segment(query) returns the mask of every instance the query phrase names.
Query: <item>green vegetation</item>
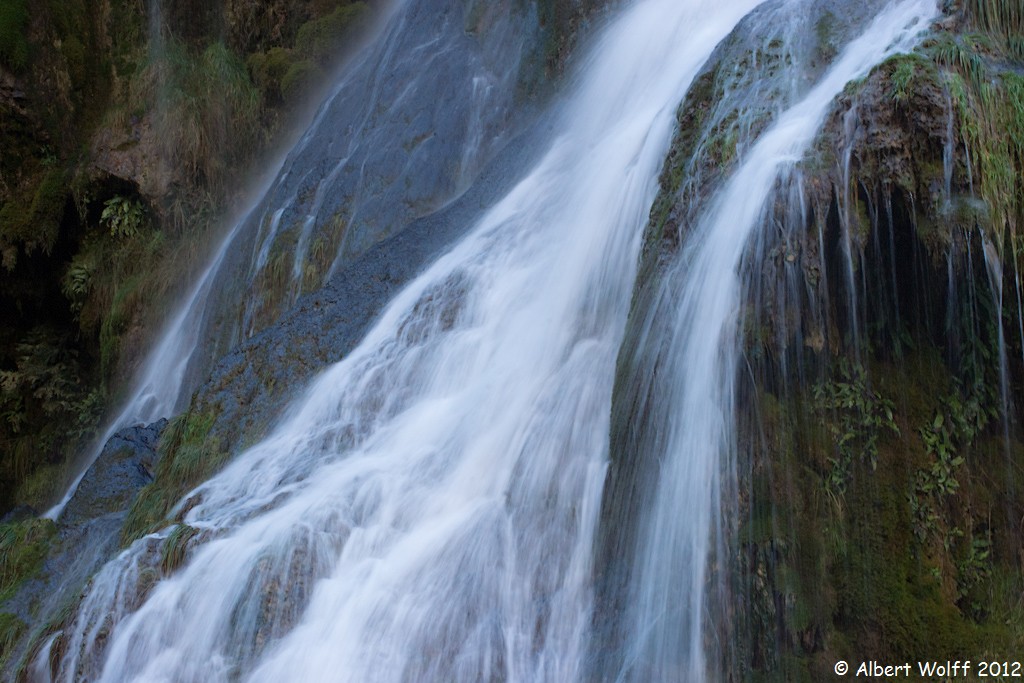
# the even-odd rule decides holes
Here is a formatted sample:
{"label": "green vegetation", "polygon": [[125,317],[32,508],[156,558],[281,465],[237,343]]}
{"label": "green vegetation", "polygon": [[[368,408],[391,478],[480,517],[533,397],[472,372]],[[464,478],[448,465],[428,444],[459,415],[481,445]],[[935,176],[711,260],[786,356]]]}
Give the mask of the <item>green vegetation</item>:
{"label": "green vegetation", "polygon": [[756,96],[760,102],[735,97],[760,82],[769,82],[792,58],[781,39],[775,36],[752,48],[745,46],[725,62],[715,63],[696,77],[676,113],[677,127],[659,178],[660,190],[652,207],[644,242],[646,247],[661,241],[670,248],[676,247],[685,217],[680,215],[680,208],[698,204],[713,182],[726,173],[735,164],[741,143],[754,139],[766,128],[775,112],[762,104],[771,99],[760,85]]}
{"label": "green vegetation", "polygon": [[240,171],[262,153],[294,101],[328,74],[342,49],[365,27],[370,5],[342,0],[287,0],[272,6],[244,1],[225,8],[226,26],[211,11],[166,7],[161,41],[151,44],[145,3],[113,0],[99,13],[82,0],[43,0],[30,6],[26,0],[0,0],[0,64],[16,75],[15,89],[27,97],[0,101],[0,298],[6,314],[0,330],[0,493],[1,513],[18,502],[42,507],[62,483],[66,459],[78,449],[147,346],[147,336],[193,268],[223,209],[241,190]]}
{"label": "green vegetation", "polygon": [[63,169],[53,169],[42,174],[39,183],[34,188],[30,186],[30,191],[15,197],[0,206],[0,248],[3,254],[2,267],[9,272],[17,266],[19,248],[27,256],[39,251],[50,255],[56,243],[68,198],[66,184],[67,178]]}
{"label": "green vegetation", "polygon": [[12,649],[29,626],[26,624],[14,614],[6,613],[0,613],[0,667],[4,666],[10,655]]}
{"label": "green vegetation", "polygon": [[8,599],[22,582],[39,570],[48,550],[50,540],[57,528],[52,521],[43,519],[32,519],[23,522],[10,524],[0,524],[0,602]]}
{"label": "green vegetation", "polygon": [[[161,145],[161,158],[184,173],[197,197],[205,194],[219,197],[224,191],[225,174],[242,160],[249,158],[260,142],[259,96],[242,61],[219,42],[210,45],[196,55],[184,44],[170,39],[164,52],[141,73],[143,81],[136,86],[144,92],[144,101],[156,101],[155,129]],[[184,230],[188,216],[172,215],[177,230]]]}
{"label": "green vegetation", "polygon": [[[749,509],[739,533],[738,573],[750,604],[737,628],[746,632],[741,660],[755,681],[822,680],[837,659],[900,658],[922,650],[937,658],[964,658],[977,651],[993,657],[1010,656],[1021,643],[1024,603],[1017,592],[1022,576],[1017,565],[1015,520],[1023,509],[1011,492],[1012,483],[992,476],[1001,456],[1000,439],[991,440],[993,422],[957,390],[944,394],[941,388],[951,375],[935,349],[921,346],[896,365],[875,361],[864,371],[841,357],[833,359],[835,380],[782,396],[762,392],[756,402],[757,432],[749,482]],[[891,435],[876,441],[877,460],[858,456],[850,459],[841,492],[834,491],[834,453],[845,443],[867,443],[862,431]],[[929,507],[929,530],[921,534],[915,500]],[[816,395],[841,408],[822,413]],[[901,425],[902,436],[896,439],[890,425]],[[899,397],[889,402],[877,397],[896,392]],[[922,477],[928,480],[928,493],[923,493]],[[864,375],[876,378],[873,390]],[[873,414],[883,423],[862,419]]]}
{"label": "green vegetation", "polygon": [[36,327],[15,348],[13,369],[0,370],[0,433],[6,437],[4,456],[0,461],[0,496],[13,503],[42,507],[48,500],[55,473],[61,473],[63,463],[91,436],[104,400],[99,389],[89,389],[80,375],[80,365],[71,346],[52,329]]}
{"label": "green vegetation", "polygon": [[[934,658],[1007,657],[1024,642],[1024,577],[1019,564],[1019,532],[1024,513],[1019,484],[1024,445],[1017,417],[1005,425],[999,375],[1002,351],[1011,388],[1021,385],[1016,301],[997,303],[985,263],[1001,258],[1005,299],[1024,265],[1019,226],[1024,225],[1024,45],[1020,2],[966,1],[962,12],[926,42],[918,54],[896,56],[846,88],[821,140],[822,148],[803,168],[811,225],[794,237],[811,297],[788,310],[747,311],[742,319],[760,326],[746,335],[758,398],[740,409],[740,525],[733,577],[749,602],[737,620],[739,680],[828,680],[834,661],[912,657],[926,650]],[[815,253],[819,228],[829,245],[837,229],[836,196],[842,190],[834,161],[835,134],[848,111],[856,111],[867,137],[854,150],[851,174],[854,206],[846,207],[862,250],[855,260],[856,279],[867,284],[852,313],[842,285],[820,291],[828,255]],[[666,169],[649,229],[682,209],[678,191],[688,171],[678,163]],[[820,331],[802,329],[803,354],[779,346],[791,317],[805,326],[825,320]],[[712,79],[695,84],[686,107],[705,126]],[[835,322],[855,315],[864,321],[858,341],[844,336]],[[673,155],[700,138],[681,128],[673,144]],[[879,283],[892,279],[891,294],[875,297]],[[945,157],[949,124],[953,127],[952,160]],[[956,288],[944,296],[947,277],[955,278]]]}
{"label": "green vegetation", "polygon": [[903,105],[907,104],[915,86],[915,76],[920,72],[927,76],[934,72],[934,67],[925,59],[919,55],[912,54],[908,55],[900,55],[889,60],[894,66],[890,79],[892,87],[892,99],[898,104]]}
{"label": "green vegetation", "polygon": [[29,16],[27,4],[27,0],[0,0],[0,63],[17,72],[24,70],[27,66],[29,61],[28,24]]}
{"label": "green vegetation", "polygon": [[1024,35],[1024,7],[1016,0],[967,0],[965,5],[968,16],[976,25],[987,33],[1006,39],[1018,38]]}
{"label": "green vegetation", "polygon": [[873,471],[877,466],[879,440],[883,435],[900,436],[900,431],[893,418],[893,401],[883,398],[870,388],[864,368],[856,364],[850,364],[844,360],[839,363],[839,378],[816,385],[812,391],[815,404],[828,420],[828,427],[834,438],[837,455],[830,459],[832,468],[827,480],[827,486],[840,493],[845,490],[852,465],[859,458],[866,459]]}
{"label": "green vegetation", "polygon": [[104,209],[101,215],[101,223],[108,227],[111,235],[118,238],[128,238],[136,236],[142,228],[145,220],[145,214],[141,202],[121,196],[116,196],[104,202]]}
{"label": "green vegetation", "polygon": [[[172,419],[160,441],[160,459],[153,482],[142,489],[132,505],[122,530],[121,541],[125,545],[174,521],[167,518],[173,507],[186,493],[213,474],[226,462],[228,454],[223,448],[218,438],[211,436],[211,430],[219,410],[209,412],[190,412]],[[182,527],[167,542],[164,560],[168,571],[172,571],[190,536],[186,537],[188,527]]]}
{"label": "green vegetation", "polygon": [[943,401],[943,407],[935,412],[934,419],[918,430],[930,459],[929,464],[915,472],[913,487],[908,499],[914,520],[914,532],[920,542],[939,541],[948,549],[953,537],[963,535],[959,529],[949,529],[946,537],[939,527],[941,511],[947,497],[956,494],[960,487],[957,475],[964,463],[964,458],[957,454],[957,444],[969,446],[978,432],[987,424],[987,419],[977,422],[974,415],[969,417],[963,413],[963,405],[955,394]]}
{"label": "green vegetation", "polygon": [[1024,210],[1021,181],[1024,170],[1024,79],[1016,71],[998,66],[1005,60],[1024,61],[1021,23],[1022,9],[1019,3],[1003,0],[972,0],[966,4],[968,18],[981,32],[962,35],[943,34],[928,44],[926,50],[931,59],[946,70],[945,85],[952,97],[958,120],[960,137],[969,149],[970,161],[980,183],[980,195],[988,207],[992,236],[1002,256],[1019,251],[1020,241],[1018,230]]}
{"label": "green vegetation", "polygon": [[170,534],[162,547],[160,567],[164,574],[170,574],[185,562],[189,543],[200,531],[185,524],[178,524]]}
{"label": "green vegetation", "polygon": [[369,10],[365,2],[354,2],[339,5],[326,15],[309,20],[298,29],[293,47],[275,46],[265,51],[252,54],[248,59],[248,65],[258,86],[266,95],[270,104],[274,105],[295,100],[300,95],[321,82],[328,73],[341,47],[351,40],[363,27],[369,14]]}

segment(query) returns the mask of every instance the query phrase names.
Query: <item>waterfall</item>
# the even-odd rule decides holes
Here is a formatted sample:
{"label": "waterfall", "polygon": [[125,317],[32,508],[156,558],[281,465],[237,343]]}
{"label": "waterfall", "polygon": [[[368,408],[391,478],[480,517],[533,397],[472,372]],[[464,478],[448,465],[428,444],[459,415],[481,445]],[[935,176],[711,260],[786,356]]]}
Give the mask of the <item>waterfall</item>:
{"label": "waterfall", "polygon": [[[514,30],[524,21],[517,10],[490,22],[494,35],[478,45],[467,38],[463,21],[441,0],[414,3],[397,1],[385,6],[371,39],[354,55],[291,150],[271,165],[242,215],[230,223],[207,264],[169,316],[122,401],[85,454],[73,480],[60,501],[44,515],[56,520],[106,443],[119,429],[171,416],[185,408],[191,395],[223,353],[273,322],[304,291],[318,287],[333,270],[422,215],[453,200],[520,127],[522,115],[515,113],[514,86],[533,46]],[[149,2],[152,60],[161,59],[165,43],[161,1]],[[283,283],[276,282],[274,257],[288,263]],[[316,264],[312,247],[319,235],[325,264]],[[163,106],[161,86],[154,107]]]}
{"label": "waterfall", "polygon": [[653,488],[642,504],[639,538],[625,607],[624,646],[620,671],[608,673],[609,679],[632,681],[694,681],[717,678],[717,664],[706,659],[707,615],[714,598],[708,594],[709,563],[722,544],[721,511],[734,448],[734,388],[740,355],[738,314],[742,303],[741,280],[743,268],[761,267],[758,263],[743,263],[749,239],[759,226],[772,224],[765,215],[769,197],[778,183],[784,185],[819,128],[831,102],[849,81],[866,75],[869,69],[889,56],[912,48],[938,11],[933,0],[908,0],[889,5],[837,58],[819,83],[783,114],[742,159],[737,170],[706,207],[666,276],[639,334],[653,374],[651,388],[638,394],[654,397],[646,408],[652,414],[643,427],[659,434],[648,441],[658,447],[657,452],[626,455],[658,463]]}
{"label": "waterfall", "polygon": [[[730,505],[744,279],[755,265],[750,243],[765,225],[772,192],[800,183],[795,169],[839,92],[888,56],[913,48],[937,12],[935,0],[894,0],[834,58],[817,82],[784,108],[756,142],[740,150],[736,169],[709,196],[639,323],[640,349],[651,356],[644,429],[654,430],[651,452],[625,454],[656,467],[650,490],[641,490],[635,554],[627,557],[628,591],[621,614],[600,614],[595,593],[595,558],[608,463],[613,386],[627,328],[641,247],[678,103],[722,39],[763,0],[637,0],[593,44],[568,95],[550,111],[554,133],[543,155],[465,229],[464,235],[395,296],[353,351],[323,372],[292,402],[272,432],[178,502],[170,517],[180,521],[135,542],[98,571],[60,633],[50,635],[30,668],[34,680],[80,681],[558,681],[697,681],[723,678],[710,645],[711,619],[720,618],[714,562],[727,551],[721,511]],[[124,412],[110,427],[157,418],[178,408],[197,359],[252,334],[306,289],[308,255],[324,226],[365,220],[368,232],[337,235],[324,276],[387,231],[454,199],[506,138],[495,142],[515,78],[470,77],[470,103],[458,112],[471,122],[497,106],[494,120],[466,127],[464,141],[439,151],[410,123],[408,156],[387,192],[375,196],[374,163],[405,114],[381,124],[367,113],[415,89],[394,74],[398,54],[422,55],[433,43],[410,13],[432,14],[426,1],[403,6],[330,98],[247,217],[233,227],[163,335]],[[595,674],[592,629],[603,617],[621,621],[613,668]],[[452,173],[401,207],[386,206],[400,187],[442,165]],[[260,289],[260,275],[275,259],[286,266],[283,300]],[[374,96],[347,106],[342,101],[362,88]]]}
{"label": "waterfall", "polygon": [[[115,681],[333,680],[338,681],[570,681],[581,678],[591,611],[592,548],[605,470],[612,374],[627,315],[640,241],[668,143],[674,108],[713,48],[759,0],[645,0],[625,12],[593,50],[580,84],[559,115],[558,134],[539,163],[479,220],[467,236],[398,295],[358,347],[314,382],[273,432],[178,504],[184,523],[139,540],[98,573],[63,639],[57,679]],[[175,571],[160,560],[181,553],[185,563]]]}

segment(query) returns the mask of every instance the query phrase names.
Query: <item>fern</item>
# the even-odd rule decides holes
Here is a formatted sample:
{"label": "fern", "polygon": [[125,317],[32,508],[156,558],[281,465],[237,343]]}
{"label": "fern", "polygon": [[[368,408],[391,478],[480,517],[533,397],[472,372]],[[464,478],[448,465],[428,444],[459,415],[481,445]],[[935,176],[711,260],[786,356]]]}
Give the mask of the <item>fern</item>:
{"label": "fern", "polygon": [[101,224],[109,228],[110,234],[115,237],[123,239],[133,237],[139,233],[145,222],[145,213],[141,203],[137,200],[131,199],[121,196],[116,196],[104,202],[104,209],[101,215]]}

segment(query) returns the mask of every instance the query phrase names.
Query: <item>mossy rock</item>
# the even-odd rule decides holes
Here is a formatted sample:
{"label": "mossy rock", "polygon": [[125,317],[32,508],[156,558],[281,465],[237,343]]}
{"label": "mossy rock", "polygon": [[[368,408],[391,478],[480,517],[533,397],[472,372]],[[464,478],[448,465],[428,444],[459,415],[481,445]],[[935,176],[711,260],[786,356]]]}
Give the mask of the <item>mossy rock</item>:
{"label": "mossy rock", "polygon": [[302,58],[314,60],[321,66],[327,66],[345,45],[348,40],[361,28],[368,14],[368,7],[363,1],[339,6],[325,16],[309,21],[300,28],[296,37],[294,49]]}
{"label": "mossy rock", "polygon": [[[29,184],[29,193],[23,192],[14,196],[0,208],[0,244],[16,245],[27,254],[39,251],[49,254],[57,241],[68,198],[66,172],[60,168],[54,168],[41,174],[37,183]],[[5,256],[4,267],[12,271],[17,259],[10,263]]]}
{"label": "mossy rock", "polygon": [[282,82],[294,62],[291,51],[279,46],[277,46],[264,53],[254,53],[247,58],[247,65],[256,84],[268,99],[274,102],[278,102],[283,98]]}
{"label": "mossy rock", "polygon": [[322,71],[312,59],[301,59],[290,64],[287,71],[281,79],[280,89],[282,98],[287,102],[296,100],[322,77]]}

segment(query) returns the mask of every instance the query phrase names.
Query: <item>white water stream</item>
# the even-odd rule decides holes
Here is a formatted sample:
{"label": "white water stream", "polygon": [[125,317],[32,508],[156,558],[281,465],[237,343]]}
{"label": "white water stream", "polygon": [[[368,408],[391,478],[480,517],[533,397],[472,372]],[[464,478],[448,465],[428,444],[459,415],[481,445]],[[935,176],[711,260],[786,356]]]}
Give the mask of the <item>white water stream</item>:
{"label": "white water stream", "polygon": [[728,478],[734,431],[734,384],[741,351],[738,336],[742,260],[753,231],[762,224],[767,203],[777,182],[800,160],[819,129],[831,102],[849,81],[866,75],[870,68],[891,55],[912,49],[937,12],[935,0],[907,0],[889,5],[840,55],[819,83],[765,132],[712,202],[684,244],[677,264],[667,278],[647,326],[654,327],[662,315],[674,321],[669,327],[672,339],[660,345],[668,350],[657,381],[659,428],[664,429],[664,452],[654,455],[660,463],[657,488],[647,509],[633,577],[629,637],[620,680],[659,682],[717,679],[717,663],[706,661],[708,561],[721,536],[714,532],[720,523],[724,478]]}
{"label": "white water stream", "polygon": [[580,676],[590,613],[591,548],[604,475],[613,370],[629,304],[639,243],[668,143],[674,107],[715,46],[759,0],[647,0],[626,11],[600,43],[564,116],[561,135],[535,169],[485,216],[466,239],[398,295],[356,351],[319,377],[277,430],[196,491],[186,521],[211,539],[193,550],[185,566],[143,593],[153,580],[153,549],[170,530],[139,541],[99,572],[69,634],[59,680],[144,681],[572,681]]}

